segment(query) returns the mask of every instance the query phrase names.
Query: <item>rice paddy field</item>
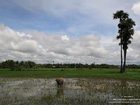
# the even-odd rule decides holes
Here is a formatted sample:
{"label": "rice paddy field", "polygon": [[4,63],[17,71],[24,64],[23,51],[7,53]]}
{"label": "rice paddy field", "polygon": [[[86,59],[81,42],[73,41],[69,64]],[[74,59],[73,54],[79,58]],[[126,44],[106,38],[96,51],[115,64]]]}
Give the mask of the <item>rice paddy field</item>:
{"label": "rice paddy field", "polygon": [[[15,71],[11,71],[7,69],[4,70],[0,70],[0,105],[140,105],[140,71],[139,69],[129,70],[128,69],[126,73],[122,74],[119,73],[119,70],[115,69],[49,69],[31,70]],[[64,79],[64,86],[58,88],[55,79],[59,77],[63,77]]]}
{"label": "rice paddy field", "polygon": [[77,78],[66,78],[64,79],[65,83],[63,87],[59,88],[56,85],[55,79],[54,78],[48,79],[30,79],[22,79],[6,78],[0,78],[0,104],[3,105],[115,105],[139,105],[140,103],[139,99],[140,97],[140,82],[138,81],[115,80],[113,79],[97,79]]}
{"label": "rice paddy field", "polygon": [[13,78],[54,78],[58,77],[73,78],[102,78],[125,79],[136,80],[140,80],[140,69],[127,69],[125,73],[121,74],[119,71],[119,69],[103,68],[91,68],[93,69],[85,68],[42,68],[38,69],[27,69],[19,71],[13,70],[13,71],[6,69],[0,69],[0,77]]}

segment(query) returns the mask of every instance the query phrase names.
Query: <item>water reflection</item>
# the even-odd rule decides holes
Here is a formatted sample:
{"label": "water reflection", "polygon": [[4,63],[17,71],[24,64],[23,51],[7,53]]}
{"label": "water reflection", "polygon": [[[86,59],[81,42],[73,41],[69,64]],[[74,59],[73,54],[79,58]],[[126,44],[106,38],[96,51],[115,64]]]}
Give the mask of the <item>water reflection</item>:
{"label": "water reflection", "polygon": [[56,97],[60,97],[64,96],[64,88],[62,86],[61,88],[57,88],[57,90]]}
{"label": "water reflection", "polygon": [[[0,78],[0,105],[17,105],[21,104],[32,105],[112,105],[114,104],[110,102],[124,102],[121,100],[116,100],[119,99],[128,99],[127,101],[130,99],[139,99],[140,97],[140,82],[138,81],[117,80],[107,79],[88,79],[80,78],[82,79],[76,78],[73,79],[69,78],[65,79],[65,82],[63,87],[58,88],[55,79],[8,79]],[[131,100],[131,103],[121,103],[116,105],[134,105]],[[137,105],[136,102],[135,105]]]}

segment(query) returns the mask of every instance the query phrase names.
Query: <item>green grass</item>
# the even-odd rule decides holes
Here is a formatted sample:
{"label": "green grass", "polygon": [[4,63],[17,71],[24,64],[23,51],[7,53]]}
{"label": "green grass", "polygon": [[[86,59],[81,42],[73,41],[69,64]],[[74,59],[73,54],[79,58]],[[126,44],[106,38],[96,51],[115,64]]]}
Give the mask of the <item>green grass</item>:
{"label": "green grass", "polygon": [[140,69],[127,69],[126,73],[121,74],[120,72],[119,74],[119,69],[109,69],[97,68],[99,69],[95,68],[91,69],[86,68],[78,69],[64,68],[66,69],[57,68],[59,69],[55,68],[54,69],[52,68],[48,68],[46,69],[40,69],[34,70],[28,69],[30,70],[15,71],[11,71],[7,69],[1,69],[0,72],[0,77],[4,77],[9,78],[9,77],[18,78],[54,78],[58,77],[75,78],[104,78],[121,79],[129,79],[140,80]]}

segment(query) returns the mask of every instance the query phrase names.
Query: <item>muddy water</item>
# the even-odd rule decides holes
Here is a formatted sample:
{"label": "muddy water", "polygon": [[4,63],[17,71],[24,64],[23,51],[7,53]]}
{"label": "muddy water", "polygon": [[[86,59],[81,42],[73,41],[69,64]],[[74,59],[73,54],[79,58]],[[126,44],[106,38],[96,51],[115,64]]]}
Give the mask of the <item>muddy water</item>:
{"label": "muddy water", "polygon": [[0,78],[0,105],[140,105],[140,82],[138,81],[117,80],[107,79],[100,79],[70,78],[66,78],[64,81],[64,87],[59,89],[56,85],[55,79],[10,79]]}

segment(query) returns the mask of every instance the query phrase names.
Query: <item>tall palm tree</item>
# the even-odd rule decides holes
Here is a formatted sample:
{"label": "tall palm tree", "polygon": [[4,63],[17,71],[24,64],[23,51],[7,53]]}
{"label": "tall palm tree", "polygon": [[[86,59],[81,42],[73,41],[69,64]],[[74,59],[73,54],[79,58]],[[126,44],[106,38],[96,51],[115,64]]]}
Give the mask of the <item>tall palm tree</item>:
{"label": "tall palm tree", "polygon": [[[133,26],[135,25],[135,22],[130,18],[129,17],[128,13],[127,13],[122,10],[121,10],[119,11],[118,11],[115,13],[113,18],[115,19],[119,19],[118,30],[119,35],[117,35],[117,39],[120,39],[120,43],[119,44],[121,47],[121,66],[120,71],[121,73],[125,72],[126,58],[126,57],[128,46],[129,43],[130,45],[132,36],[134,34],[134,30]],[[124,50],[124,54],[123,52]]]}
{"label": "tall palm tree", "polygon": [[128,18],[128,14],[123,12],[122,10],[118,11],[114,14],[114,19],[119,19],[119,22],[118,26],[119,30],[118,31],[119,35],[117,35],[117,39],[120,39],[120,43],[119,43],[121,50],[120,48],[121,52],[120,50],[121,55],[120,53],[121,57],[121,63],[120,72],[124,71],[123,70],[123,61],[122,48],[123,48],[122,41],[122,35],[123,37],[122,32],[121,25],[123,21],[127,18]]}

